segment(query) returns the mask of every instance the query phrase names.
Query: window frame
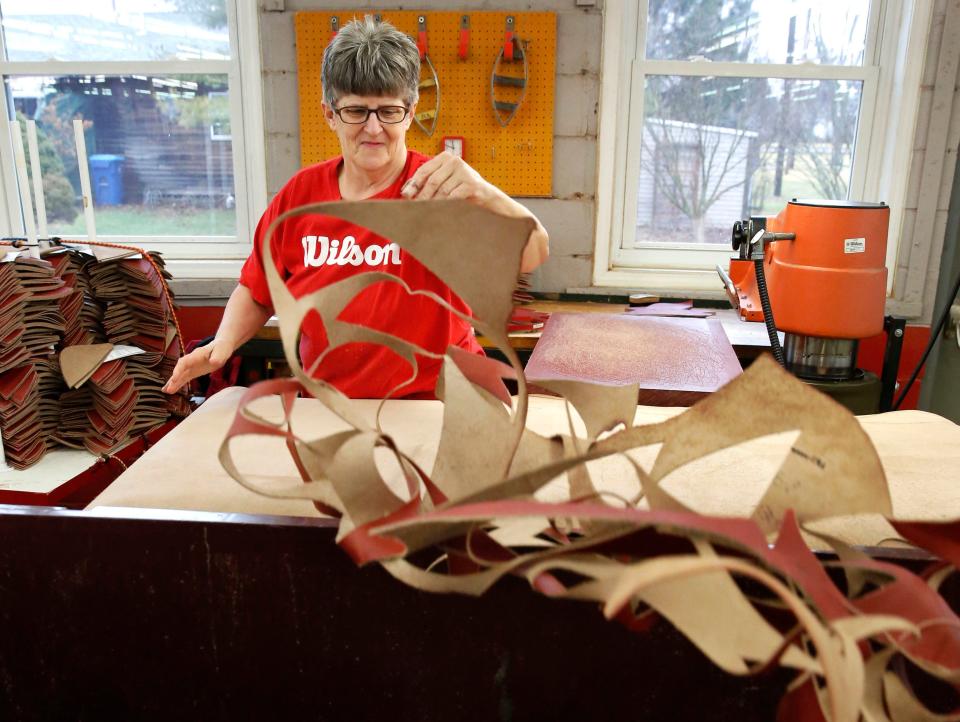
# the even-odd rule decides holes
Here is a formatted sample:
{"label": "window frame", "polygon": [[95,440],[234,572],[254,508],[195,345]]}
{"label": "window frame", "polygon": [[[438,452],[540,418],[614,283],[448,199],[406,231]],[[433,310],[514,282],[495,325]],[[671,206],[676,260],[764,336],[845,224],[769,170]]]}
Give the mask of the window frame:
{"label": "window frame", "polygon": [[[236,236],[142,236],[97,234],[97,240],[125,243],[163,252],[177,277],[220,277],[238,273],[241,260],[250,253],[254,228],[267,203],[259,32],[257,5],[239,0],[226,0],[231,56],[229,60],[97,61],[10,61],[0,59],[0,83],[9,77],[28,76],[103,75],[218,74],[227,76],[231,125],[232,156],[236,204]],[[0,178],[5,202],[0,217],[8,235],[23,235],[25,231],[17,186],[11,136],[6,133],[0,144]],[[6,93],[0,93],[0,117],[10,118],[12,110]],[[3,33],[0,33],[0,58],[6,58]],[[85,235],[74,240],[86,240]]]}
{"label": "window frame", "polygon": [[[931,3],[911,3],[904,0],[874,0],[869,9],[864,66],[833,66],[645,59],[647,0],[629,0],[604,4],[604,34],[598,129],[598,183],[593,285],[611,288],[635,288],[702,297],[725,298],[714,265],[725,265],[732,252],[727,245],[707,249],[701,244],[672,244],[654,248],[623,249],[626,233],[632,240],[639,173],[628,173],[628,169],[639,168],[639,149],[642,143],[644,81],[647,75],[766,77],[862,81],[860,122],[857,130],[850,199],[883,200],[892,208],[887,250],[888,293],[893,289],[907,190],[907,178],[917,119],[922,67],[932,10]],[[888,310],[909,315],[920,313],[919,302],[904,303],[892,298]],[[890,114],[889,108],[913,108],[911,113]]]}

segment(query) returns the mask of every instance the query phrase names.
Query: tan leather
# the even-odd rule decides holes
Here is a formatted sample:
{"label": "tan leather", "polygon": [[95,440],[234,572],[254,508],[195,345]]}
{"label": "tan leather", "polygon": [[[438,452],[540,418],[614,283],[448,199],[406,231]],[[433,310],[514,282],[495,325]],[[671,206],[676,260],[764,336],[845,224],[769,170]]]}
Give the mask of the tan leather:
{"label": "tan leather", "polygon": [[[502,350],[512,368],[494,362],[466,363],[447,355],[442,380],[443,406],[409,406],[420,402],[361,404],[310,378],[296,362],[295,343],[303,315],[317,311],[334,346],[362,339],[381,342],[412,362],[422,349],[336,320],[341,308],[368,284],[386,280],[382,274],[362,274],[297,300],[288,293],[270,255],[269,230],[264,245],[265,267],[293,380],[271,381],[243,392],[218,455],[226,471],[245,488],[267,497],[259,507],[309,511],[311,501],[342,515],[337,541],[358,564],[378,563],[399,580],[427,591],[481,594],[505,575],[523,577],[539,594],[591,602],[631,629],[642,629],[653,614],[667,619],[725,671],[749,675],[779,664],[800,674],[785,704],[801,719],[827,718],[835,722],[917,719],[918,704],[897,675],[894,654],[903,655],[925,673],[956,685],[960,679],[960,621],[930,582],[900,567],[874,559],[820,528],[821,541],[836,549],[848,576],[847,594],[833,583],[804,540],[800,526],[834,522],[837,517],[866,514],[891,519],[899,512],[883,460],[866,429],[846,410],[785,372],[766,356],[683,413],[665,412],[654,420],[635,406],[637,386],[588,384],[567,377],[554,387],[570,401],[550,401],[553,430],[538,434],[522,368],[507,341],[506,328],[520,255],[532,228],[460,202],[320,203],[292,211],[331,214],[370,227],[418,257],[473,308],[475,325]],[[939,513],[957,518],[956,427],[941,420],[895,413],[875,426],[916,447],[897,452],[918,462],[935,457],[915,478],[943,491]],[[197,476],[199,462],[170,434],[166,462],[152,467],[169,489],[182,468],[209,504],[226,489]],[[900,524],[903,535],[934,547],[952,561],[960,524]],[[697,498],[726,484],[728,507],[699,514]],[[117,503],[134,483],[121,480],[98,503]],[[496,379],[517,378],[518,396],[506,403]],[[320,429],[299,415],[305,405],[322,420]],[[953,446],[921,450],[938,436]],[[313,403],[295,400],[300,388],[317,397]],[[695,319],[634,318],[639,321],[699,321]],[[778,608],[779,625],[770,623],[770,608]],[[697,471],[682,484],[675,475]]]}

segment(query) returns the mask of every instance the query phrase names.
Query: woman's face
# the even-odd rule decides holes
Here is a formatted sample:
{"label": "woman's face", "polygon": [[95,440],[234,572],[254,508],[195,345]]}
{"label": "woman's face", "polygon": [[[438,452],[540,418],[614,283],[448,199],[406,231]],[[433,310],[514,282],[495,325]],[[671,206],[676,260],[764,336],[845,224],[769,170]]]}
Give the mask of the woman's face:
{"label": "woman's face", "polygon": [[[411,124],[416,105],[411,108],[403,121],[394,124],[382,123],[375,113],[370,113],[365,123],[357,124],[349,124],[344,122],[331,107],[323,103],[326,120],[338,137],[344,159],[362,170],[374,172],[406,159],[405,135]],[[402,98],[393,96],[368,96],[346,95],[339,98],[335,107],[341,109],[348,107],[364,107],[370,109],[386,106],[407,106]]]}

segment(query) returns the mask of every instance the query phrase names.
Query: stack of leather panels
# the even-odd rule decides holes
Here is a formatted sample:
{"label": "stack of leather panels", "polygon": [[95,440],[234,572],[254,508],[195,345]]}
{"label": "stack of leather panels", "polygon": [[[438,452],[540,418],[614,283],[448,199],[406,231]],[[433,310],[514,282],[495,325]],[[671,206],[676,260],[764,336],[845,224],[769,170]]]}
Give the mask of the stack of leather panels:
{"label": "stack of leather panels", "polygon": [[6,461],[15,468],[26,468],[40,459],[52,443],[51,434],[56,428],[59,417],[59,400],[61,388],[56,352],[63,339],[65,323],[62,307],[73,293],[50,263],[16,252],[8,252],[0,263],[0,388],[0,424]]}
{"label": "stack of leather panels", "polygon": [[134,437],[166,421],[172,413],[182,417],[191,411],[185,393],[169,396],[160,391],[181,353],[173,317],[174,310],[164,287],[168,274],[159,255],[152,256],[157,268],[144,256],[93,253],[69,247],[43,249],[41,260],[24,251],[0,249],[0,421],[5,461],[15,468],[26,468],[39,460],[48,448],[60,444],[86,448],[97,454],[114,452]]}
{"label": "stack of leather panels", "polygon": [[611,385],[638,384],[638,404],[664,406],[688,406],[721,387],[743,371],[719,321],[713,319],[614,314],[552,313],[525,368],[527,380],[540,388],[546,388],[549,380],[572,380]]}

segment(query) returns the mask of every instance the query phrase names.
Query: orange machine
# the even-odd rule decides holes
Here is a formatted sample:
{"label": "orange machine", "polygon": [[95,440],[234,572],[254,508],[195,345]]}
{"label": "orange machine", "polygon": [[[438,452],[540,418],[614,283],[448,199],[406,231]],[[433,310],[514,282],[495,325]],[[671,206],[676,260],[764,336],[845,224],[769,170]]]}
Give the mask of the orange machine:
{"label": "orange machine", "polygon": [[[761,320],[767,323],[775,356],[788,368],[802,377],[819,380],[850,380],[856,375],[855,363],[858,340],[883,332],[887,273],[885,264],[889,209],[884,203],[793,199],[777,217],[758,217],[734,223],[733,246],[740,254],[730,259],[729,275],[718,267],[731,301],[745,321]],[[785,332],[782,351],[776,341],[776,329]]]}

